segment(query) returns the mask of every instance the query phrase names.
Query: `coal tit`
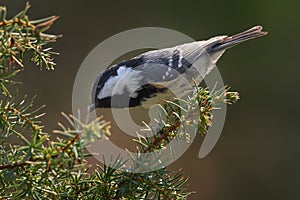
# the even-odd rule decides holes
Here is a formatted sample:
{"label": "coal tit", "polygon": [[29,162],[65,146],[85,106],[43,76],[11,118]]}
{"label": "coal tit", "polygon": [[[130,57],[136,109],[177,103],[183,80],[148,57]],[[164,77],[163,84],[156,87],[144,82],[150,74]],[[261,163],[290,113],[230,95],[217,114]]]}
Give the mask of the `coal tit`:
{"label": "coal tit", "polygon": [[125,108],[142,106],[148,108],[155,104],[162,104],[165,100],[169,100],[173,96],[180,97],[186,94],[190,90],[188,85],[193,83],[194,79],[198,84],[210,72],[226,49],[248,40],[266,35],[268,32],[263,32],[261,26],[257,26],[248,30],[230,37],[228,36],[220,36],[214,37],[205,41],[200,41],[179,45],[171,48],[149,51],[131,59],[112,66],[103,71],[95,82],[92,94],[92,104],[91,109],[100,108]]}

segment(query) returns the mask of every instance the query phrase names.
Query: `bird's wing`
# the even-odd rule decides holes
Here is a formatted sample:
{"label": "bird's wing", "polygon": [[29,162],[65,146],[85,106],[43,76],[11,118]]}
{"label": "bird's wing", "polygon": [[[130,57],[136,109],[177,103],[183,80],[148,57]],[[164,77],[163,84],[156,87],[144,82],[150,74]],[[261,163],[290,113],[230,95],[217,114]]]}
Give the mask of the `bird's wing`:
{"label": "bird's wing", "polygon": [[144,77],[143,81],[145,81],[155,85],[163,85],[176,84],[179,78],[183,78],[187,79],[190,84],[194,79],[200,82],[207,73],[211,70],[212,62],[209,54],[205,50],[205,42],[194,42],[190,43],[181,45],[166,49],[158,50],[151,51],[141,55],[140,58],[143,58],[144,62],[139,62],[139,65],[135,65],[133,69],[141,71]]}

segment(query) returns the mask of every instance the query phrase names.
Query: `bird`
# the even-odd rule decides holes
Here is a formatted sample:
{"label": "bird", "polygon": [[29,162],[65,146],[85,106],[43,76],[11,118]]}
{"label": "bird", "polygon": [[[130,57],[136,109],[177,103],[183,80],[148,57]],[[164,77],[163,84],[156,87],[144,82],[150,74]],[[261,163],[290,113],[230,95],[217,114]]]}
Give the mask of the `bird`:
{"label": "bird", "polygon": [[94,83],[92,91],[92,104],[90,108],[91,111],[97,108],[115,108],[120,109],[124,108],[141,107],[148,109],[155,104],[162,104],[167,100],[171,100],[174,96],[181,97],[187,94],[191,90],[191,86],[195,81],[198,85],[208,73],[214,68],[216,63],[227,49],[249,40],[269,34],[264,31],[262,26],[256,26],[247,30],[232,36],[225,35],[213,37],[207,40],[191,42],[164,49],[153,50],[143,53],[132,58],[106,68],[98,77]]}

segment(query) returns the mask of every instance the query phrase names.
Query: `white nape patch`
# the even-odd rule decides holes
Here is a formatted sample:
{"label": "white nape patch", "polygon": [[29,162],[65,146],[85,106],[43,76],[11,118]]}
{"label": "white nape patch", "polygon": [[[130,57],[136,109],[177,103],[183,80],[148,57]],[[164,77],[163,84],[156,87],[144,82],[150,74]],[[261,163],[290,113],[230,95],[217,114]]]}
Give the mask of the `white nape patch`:
{"label": "white nape patch", "polygon": [[132,68],[128,68],[125,66],[121,66],[117,71],[117,75],[115,76],[111,76],[104,85],[103,87],[97,96],[98,99],[102,99],[108,97],[124,94],[124,93],[129,92],[129,95],[134,98],[138,96],[137,95],[136,90],[140,88],[141,84],[140,83],[143,77],[141,75],[142,71],[133,70]]}
{"label": "white nape patch", "polygon": [[171,57],[168,62],[168,66],[171,67],[173,67],[173,59]]}
{"label": "white nape patch", "polygon": [[183,52],[182,49],[179,48],[178,51],[179,49],[179,55],[178,68],[181,68],[182,66],[182,61],[183,55],[182,57]]}

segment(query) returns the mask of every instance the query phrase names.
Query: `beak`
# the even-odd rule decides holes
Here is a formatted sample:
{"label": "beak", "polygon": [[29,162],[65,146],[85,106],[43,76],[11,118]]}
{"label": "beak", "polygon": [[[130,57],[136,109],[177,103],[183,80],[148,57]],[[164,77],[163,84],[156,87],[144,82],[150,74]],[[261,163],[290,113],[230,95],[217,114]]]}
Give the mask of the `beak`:
{"label": "beak", "polygon": [[263,27],[261,26],[255,26],[255,27],[235,35],[227,37],[225,37],[222,39],[209,45],[208,46],[207,52],[209,53],[213,53],[227,49],[241,43],[246,41],[252,39],[267,35],[268,33],[262,31]]}

